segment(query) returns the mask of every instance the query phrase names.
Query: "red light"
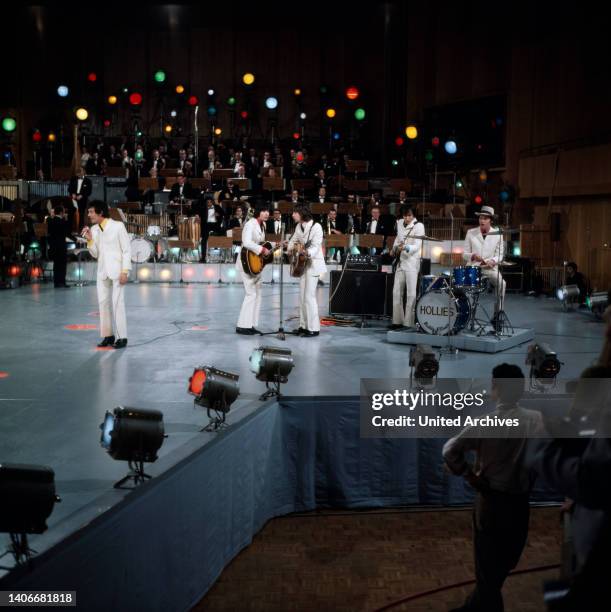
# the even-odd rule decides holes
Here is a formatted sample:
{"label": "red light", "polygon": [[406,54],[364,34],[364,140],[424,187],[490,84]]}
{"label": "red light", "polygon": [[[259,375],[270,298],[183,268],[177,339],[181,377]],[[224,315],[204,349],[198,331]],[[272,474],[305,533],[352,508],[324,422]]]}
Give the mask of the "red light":
{"label": "red light", "polygon": [[193,95],[188,98],[188,104],[192,106],[197,106],[199,102],[197,96]]}
{"label": "red light", "polygon": [[103,122],[104,127],[110,127],[111,123],[111,121],[107,119]]}
{"label": "red light", "polygon": [[87,77],[90,82],[95,82],[97,81],[97,77],[96,73],[92,72],[88,74],[88,77]]}
{"label": "red light", "polygon": [[41,135],[40,131],[36,130],[33,134],[32,136],[32,140],[35,142],[41,142],[42,138],[42,133]]}
{"label": "red light", "polygon": [[397,137],[395,140],[395,142],[396,146],[400,147],[403,146],[404,142],[404,139],[401,137]]}
{"label": "red light", "polygon": [[483,199],[480,195],[476,195],[474,199],[474,202],[479,205],[482,204],[483,200]]}
{"label": "red light", "polygon": [[476,147],[478,151],[482,151],[483,149],[483,145],[481,144],[477,144]]}
{"label": "red light", "polygon": [[17,277],[20,275],[21,271],[20,267],[15,265],[9,267],[8,271],[8,275],[12,277]]}
{"label": "red light", "polygon": [[42,273],[42,271],[40,267],[32,267],[30,273],[31,277],[33,278],[37,278],[41,277]]}
{"label": "red light", "polygon": [[439,137],[433,137],[432,140],[432,146],[436,147],[439,146],[440,142],[440,141]]}
{"label": "red light", "polygon": [[143,99],[141,94],[140,94],[136,92],[131,94],[130,93],[129,100],[130,104],[137,106],[141,104]]}
{"label": "red light", "polygon": [[359,96],[359,92],[358,88],[354,87],[349,87],[346,91],[346,95],[349,100],[356,100]]}
{"label": "red light", "polygon": [[296,155],[296,160],[300,162],[304,160],[304,154],[302,152],[298,152]]}
{"label": "red light", "polygon": [[293,132],[293,137],[295,140],[299,140],[301,136],[300,133],[296,132],[294,134]]}
{"label": "red light", "polygon": [[245,119],[248,118],[248,112],[246,111],[242,111],[240,114],[241,118]]}
{"label": "red light", "polygon": [[204,370],[196,369],[190,379],[189,392],[195,395],[200,396],[203,390],[206,380],[206,373]]}

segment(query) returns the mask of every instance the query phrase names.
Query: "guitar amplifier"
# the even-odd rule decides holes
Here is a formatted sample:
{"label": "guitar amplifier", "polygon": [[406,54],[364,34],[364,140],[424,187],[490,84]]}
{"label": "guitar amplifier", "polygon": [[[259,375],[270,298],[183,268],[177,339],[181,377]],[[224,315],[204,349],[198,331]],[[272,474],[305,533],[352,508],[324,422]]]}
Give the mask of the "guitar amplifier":
{"label": "guitar amplifier", "polygon": [[329,314],[334,315],[371,316],[385,316],[392,310],[392,275],[376,271],[350,270],[341,271],[333,270],[330,275],[329,306]]}
{"label": "guitar amplifier", "polygon": [[380,271],[380,259],[378,256],[366,255],[347,255],[346,270]]}

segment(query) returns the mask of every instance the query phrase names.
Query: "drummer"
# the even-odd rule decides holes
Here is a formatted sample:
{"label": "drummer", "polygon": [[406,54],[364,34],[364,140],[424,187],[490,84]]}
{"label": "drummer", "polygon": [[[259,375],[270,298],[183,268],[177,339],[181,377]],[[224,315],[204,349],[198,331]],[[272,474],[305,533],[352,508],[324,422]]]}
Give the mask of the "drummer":
{"label": "drummer", "polygon": [[499,270],[498,263],[503,261],[504,249],[503,237],[498,228],[492,225],[495,214],[494,207],[484,205],[479,212],[474,213],[479,217],[479,226],[470,230],[466,234],[463,257],[468,264],[481,266],[482,276],[486,278],[495,289],[497,299],[495,307],[495,321],[499,311],[503,311],[506,284]]}

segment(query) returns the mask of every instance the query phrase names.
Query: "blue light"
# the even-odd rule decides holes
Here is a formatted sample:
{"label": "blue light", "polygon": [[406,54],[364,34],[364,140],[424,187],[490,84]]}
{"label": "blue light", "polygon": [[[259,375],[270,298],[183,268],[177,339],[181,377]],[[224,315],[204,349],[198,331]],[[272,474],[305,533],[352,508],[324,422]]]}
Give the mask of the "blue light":
{"label": "blue light", "polygon": [[214,116],[217,112],[217,110],[215,106],[209,106],[207,110],[208,115]]}
{"label": "blue light", "polygon": [[104,422],[101,427],[102,429],[101,440],[101,444],[105,449],[109,449],[111,445],[112,441],[112,433],[114,428],[115,420],[114,416],[111,412],[106,412]]}
{"label": "blue light", "polygon": [[333,139],[335,140],[339,140],[340,138],[340,134],[337,132],[336,131],[333,135]]}
{"label": "blue light", "polygon": [[519,257],[520,255],[521,257],[521,248],[519,244],[514,244],[513,249],[513,256]]}
{"label": "blue light", "polygon": [[267,108],[267,109],[272,110],[276,109],[278,105],[278,101],[277,98],[273,97],[269,97],[265,100],[265,104]]}
{"label": "blue light", "polygon": [[261,365],[263,357],[263,349],[254,349],[249,359],[250,361],[250,368],[252,372],[258,375],[260,373]]}
{"label": "blue light", "polygon": [[451,140],[447,141],[444,146],[446,152],[451,155],[455,154],[457,151],[457,145],[455,141]]}
{"label": "blue light", "polygon": [[69,93],[69,91],[68,87],[64,85],[60,85],[57,89],[57,92],[60,97],[67,97]]}
{"label": "blue light", "polygon": [[499,195],[500,200],[503,202],[504,202],[508,201],[509,197],[509,193],[505,190],[502,190]]}

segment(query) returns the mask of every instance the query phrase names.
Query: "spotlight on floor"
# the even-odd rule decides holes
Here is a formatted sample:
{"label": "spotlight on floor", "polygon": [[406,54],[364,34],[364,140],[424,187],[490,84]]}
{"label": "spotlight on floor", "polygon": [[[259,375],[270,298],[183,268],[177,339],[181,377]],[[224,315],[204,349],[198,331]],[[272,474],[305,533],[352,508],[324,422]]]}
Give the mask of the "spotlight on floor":
{"label": "spotlight on floor", "polygon": [[27,534],[40,534],[46,531],[47,527],[46,521],[53,511],[55,503],[61,501],[55,492],[54,471],[47,466],[25,465],[4,463],[0,465],[0,498],[2,502],[0,506],[0,532],[9,533],[11,542],[8,549],[0,558],[10,554],[14,559],[17,566],[29,561],[34,551],[28,547]]}
{"label": "spotlight on floor", "polygon": [[250,362],[251,371],[255,373],[257,380],[265,381],[267,391],[260,396],[259,400],[265,400],[274,396],[281,397],[280,386],[288,381],[288,377],[294,366],[294,361],[291,350],[282,348],[267,346],[269,347],[260,347],[254,350],[249,358]]}
{"label": "spotlight on floor", "polygon": [[162,445],[165,437],[163,415],[160,411],[126,407],[116,407],[113,412],[107,411],[103,422],[100,426],[101,432],[101,445],[113,459],[128,462],[129,471],[126,476],[114,484],[114,488],[129,488],[122,486],[129,481],[133,481],[134,487],[152,477],[144,472],[144,463],[151,463],[157,460],[157,452]]}
{"label": "spotlight on floor", "polygon": [[410,359],[409,364],[411,368],[410,376],[410,380],[415,379],[417,383],[423,386],[432,386],[439,370],[439,364],[437,356],[430,345],[420,344],[410,350]]}
{"label": "spotlight on floor", "polygon": [[547,343],[536,343],[529,346],[526,358],[526,365],[530,365],[530,373],[531,387],[536,382],[535,387],[542,385],[553,385],[561,368],[561,363],[556,354]]}
{"label": "spotlight on floor", "polygon": [[578,285],[565,285],[558,288],[556,292],[557,298],[562,302],[564,310],[568,311],[570,308],[579,304],[580,291]]}
{"label": "spotlight on floor", "polygon": [[239,395],[239,375],[223,371],[210,366],[200,366],[194,370],[193,374],[190,378],[188,392],[195,397],[194,403],[207,409],[207,414],[210,420],[208,425],[200,431],[215,431],[224,426],[227,412],[229,412],[231,405]]}
{"label": "spotlight on floor", "polygon": [[609,294],[606,292],[594,292],[586,297],[586,304],[592,313],[599,318],[602,318],[603,313],[609,304]]}

